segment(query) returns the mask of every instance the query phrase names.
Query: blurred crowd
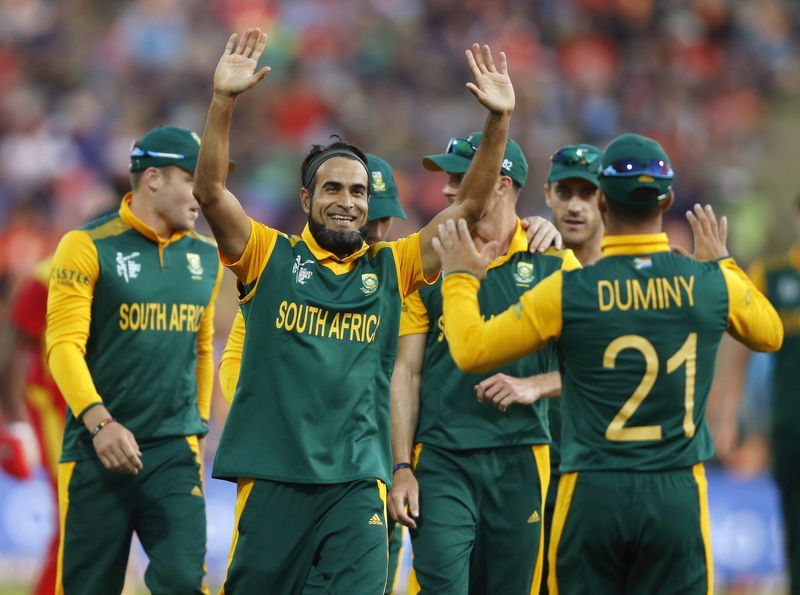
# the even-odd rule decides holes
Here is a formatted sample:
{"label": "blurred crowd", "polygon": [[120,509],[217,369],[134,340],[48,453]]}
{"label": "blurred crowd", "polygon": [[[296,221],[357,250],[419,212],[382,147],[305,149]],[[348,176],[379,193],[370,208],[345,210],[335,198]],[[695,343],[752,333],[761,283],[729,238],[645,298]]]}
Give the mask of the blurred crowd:
{"label": "blurred crowd", "polygon": [[507,51],[519,101],[511,133],[526,150],[534,171],[520,210],[541,210],[540,187],[551,150],[575,140],[603,144],[621,131],[632,130],[658,138],[673,158],[679,207],[698,200],[736,202],[752,188],[752,176],[765,152],[757,133],[772,100],[798,94],[799,6],[776,0],[538,0],[534,2],[463,0],[284,0],[152,0],[118,1],[64,0],[1,0],[0,5],[0,249],[0,277],[10,292],[32,265],[51,250],[63,232],[117,201],[127,187],[127,153],[133,140],[151,126],[168,123],[201,130],[210,95],[213,70],[229,32],[259,25],[271,34],[266,59],[273,69],[264,85],[243,99],[236,115],[232,153],[240,166],[229,183],[253,216],[293,232],[303,224],[296,204],[299,164],[310,145],[337,133],[388,159],[396,167],[404,203],[420,222],[441,208],[440,179],[420,168],[420,156],[443,149],[448,139],[482,127],[482,113],[463,86],[467,77],[462,51],[476,40]]}

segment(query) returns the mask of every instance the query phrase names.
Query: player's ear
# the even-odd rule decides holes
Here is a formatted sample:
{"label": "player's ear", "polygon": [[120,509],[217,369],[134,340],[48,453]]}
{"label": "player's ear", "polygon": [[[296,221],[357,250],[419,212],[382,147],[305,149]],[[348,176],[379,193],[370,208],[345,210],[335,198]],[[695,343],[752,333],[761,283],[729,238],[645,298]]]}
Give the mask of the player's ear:
{"label": "player's ear", "polygon": [[162,173],[158,168],[152,167],[148,167],[143,171],[141,180],[143,185],[151,192],[156,192],[162,184]]}
{"label": "player's ear", "polygon": [[311,210],[312,197],[308,190],[304,187],[301,187],[300,194],[300,201],[304,212],[308,214]]}
{"label": "player's ear", "polygon": [[604,214],[608,211],[608,204],[607,199],[603,192],[599,190],[598,199],[598,207],[601,213]]}
{"label": "player's ear", "polygon": [[675,197],[674,190],[670,187],[669,197],[659,206],[662,212],[666,212],[673,205]]}
{"label": "player's ear", "polygon": [[549,183],[544,183],[543,187],[545,202],[548,208],[552,209],[552,205],[551,192],[552,188]]}

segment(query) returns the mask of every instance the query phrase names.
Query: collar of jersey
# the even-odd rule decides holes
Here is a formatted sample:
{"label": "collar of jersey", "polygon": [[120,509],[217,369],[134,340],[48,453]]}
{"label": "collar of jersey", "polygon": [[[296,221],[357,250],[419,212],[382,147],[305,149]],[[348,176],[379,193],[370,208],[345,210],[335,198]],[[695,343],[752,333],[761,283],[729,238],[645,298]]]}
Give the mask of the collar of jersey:
{"label": "collar of jersey", "polygon": [[516,228],[508,249],[506,253],[497,258],[489,264],[489,269],[501,266],[510,260],[516,253],[528,251],[528,241],[526,232],[522,227],[519,219],[517,219]]}
{"label": "collar of jersey", "polygon": [[645,254],[671,251],[667,234],[663,233],[645,234],[615,235],[608,235],[603,238],[601,248],[604,256],[626,255],[639,254]]}
{"label": "collar of jersey", "polygon": [[366,253],[369,247],[367,243],[362,241],[362,246],[355,252],[349,255],[344,258],[340,258],[331,252],[319,246],[310,231],[307,224],[303,230],[301,236],[316,260],[322,264],[329,260],[338,263],[349,263],[356,260]]}
{"label": "collar of jersey", "polygon": [[132,199],[132,193],[128,192],[123,198],[119,213],[122,220],[135,229],[142,235],[155,242],[161,246],[165,246],[178,240],[188,233],[188,230],[173,233],[171,237],[167,239],[161,238],[155,230],[140,220],[133,212],[130,207],[130,203]]}

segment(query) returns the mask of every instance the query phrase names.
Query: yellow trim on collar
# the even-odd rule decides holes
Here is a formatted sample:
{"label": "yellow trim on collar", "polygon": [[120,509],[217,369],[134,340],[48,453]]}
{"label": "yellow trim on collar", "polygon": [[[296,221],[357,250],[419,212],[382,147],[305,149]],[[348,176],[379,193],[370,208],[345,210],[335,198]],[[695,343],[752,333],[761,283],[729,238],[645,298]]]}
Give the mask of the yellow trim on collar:
{"label": "yellow trim on collar", "polygon": [[603,256],[608,256],[642,254],[664,252],[670,252],[669,240],[666,234],[662,233],[646,234],[637,234],[605,236],[602,241],[601,247]]}
{"label": "yellow trim on collar", "polygon": [[500,256],[490,263],[489,269],[495,268],[501,266],[510,260],[516,253],[523,252],[527,252],[528,248],[528,241],[526,232],[521,225],[521,221],[517,218],[516,228],[508,249],[506,253]]}
{"label": "yellow trim on collar", "polygon": [[167,239],[161,238],[154,229],[149,226],[142,221],[135,215],[130,207],[130,203],[133,197],[130,191],[123,198],[119,212],[120,218],[129,225],[135,229],[142,235],[164,247],[180,239],[190,231],[186,230],[173,233],[171,237]]}

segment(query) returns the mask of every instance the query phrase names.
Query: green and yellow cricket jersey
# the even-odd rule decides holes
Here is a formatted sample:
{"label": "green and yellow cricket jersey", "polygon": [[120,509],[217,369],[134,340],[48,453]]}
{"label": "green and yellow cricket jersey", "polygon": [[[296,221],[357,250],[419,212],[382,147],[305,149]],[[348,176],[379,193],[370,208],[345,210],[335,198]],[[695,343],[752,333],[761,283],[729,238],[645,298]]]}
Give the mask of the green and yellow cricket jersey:
{"label": "green and yellow cricket jersey", "polygon": [[785,334],[783,346],[776,354],[772,377],[772,396],[771,400],[772,424],[776,435],[790,436],[794,441],[800,417],[800,375],[795,368],[800,360],[800,248],[796,247],[784,256],[757,261],[751,266],[750,275],[754,283],[767,297],[777,310],[783,323]]}
{"label": "green and yellow cricket jersey", "polygon": [[389,385],[395,359],[402,299],[424,283],[419,233],[395,242],[381,242],[369,248],[366,244],[343,260],[317,245],[307,226],[300,236],[288,236],[252,220],[250,239],[240,260],[228,265],[241,281],[241,309],[246,326],[241,367],[234,398],[214,464],[214,477],[228,479],[242,477],[296,483],[338,483],[374,478],[390,483],[389,408]]}
{"label": "green and yellow cricket jersey", "polygon": [[[526,377],[559,369],[553,345],[484,374],[465,374],[458,369],[451,358],[444,330],[441,281],[422,288],[404,302],[400,334],[427,334],[420,389],[420,410],[415,442],[453,450],[539,444],[550,442],[547,418],[548,400],[544,399],[530,406],[515,406],[504,412],[476,400],[475,385],[495,372],[502,372],[513,377]],[[570,270],[581,266],[571,251],[550,250],[544,254],[529,254],[526,234],[518,221],[514,236],[507,252],[491,264],[478,294],[482,315],[491,318],[519,300],[520,296],[557,270]]]}
{"label": "green and yellow cricket jersey", "polygon": [[773,351],[780,347],[784,330],[775,310],[731,258],[701,263],[670,252],[666,234],[607,236],[603,242],[604,258],[591,267],[551,275],[525,294],[515,306],[484,324],[476,298],[480,282],[468,274],[449,275],[443,282],[446,332],[454,358],[461,368],[474,372],[486,370],[528,354],[555,338],[562,378],[562,417],[561,472],[612,470],[658,470],[689,467],[712,456],[713,448],[704,415],[719,340],[726,330],[754,350]]}
{"label": "green and yellow cricket jersey", "polygon": [[214,302],[222,271],[214,241],[193,231],[176,233],[168,239],[159,238],[154,230],[135,217],[130,208],[131,194],[124,198],[119,212],[100,218],[64,235],[56,251],[49,285],[46,340],[51,371],[69,405],[61,457],[62,462],[96,457],[89,434],[78,419],[91,406],[102,403],[119,422],[129,429],[140,443],[155,439],[206,434],[213,380],[213,357],[212,350]]}

